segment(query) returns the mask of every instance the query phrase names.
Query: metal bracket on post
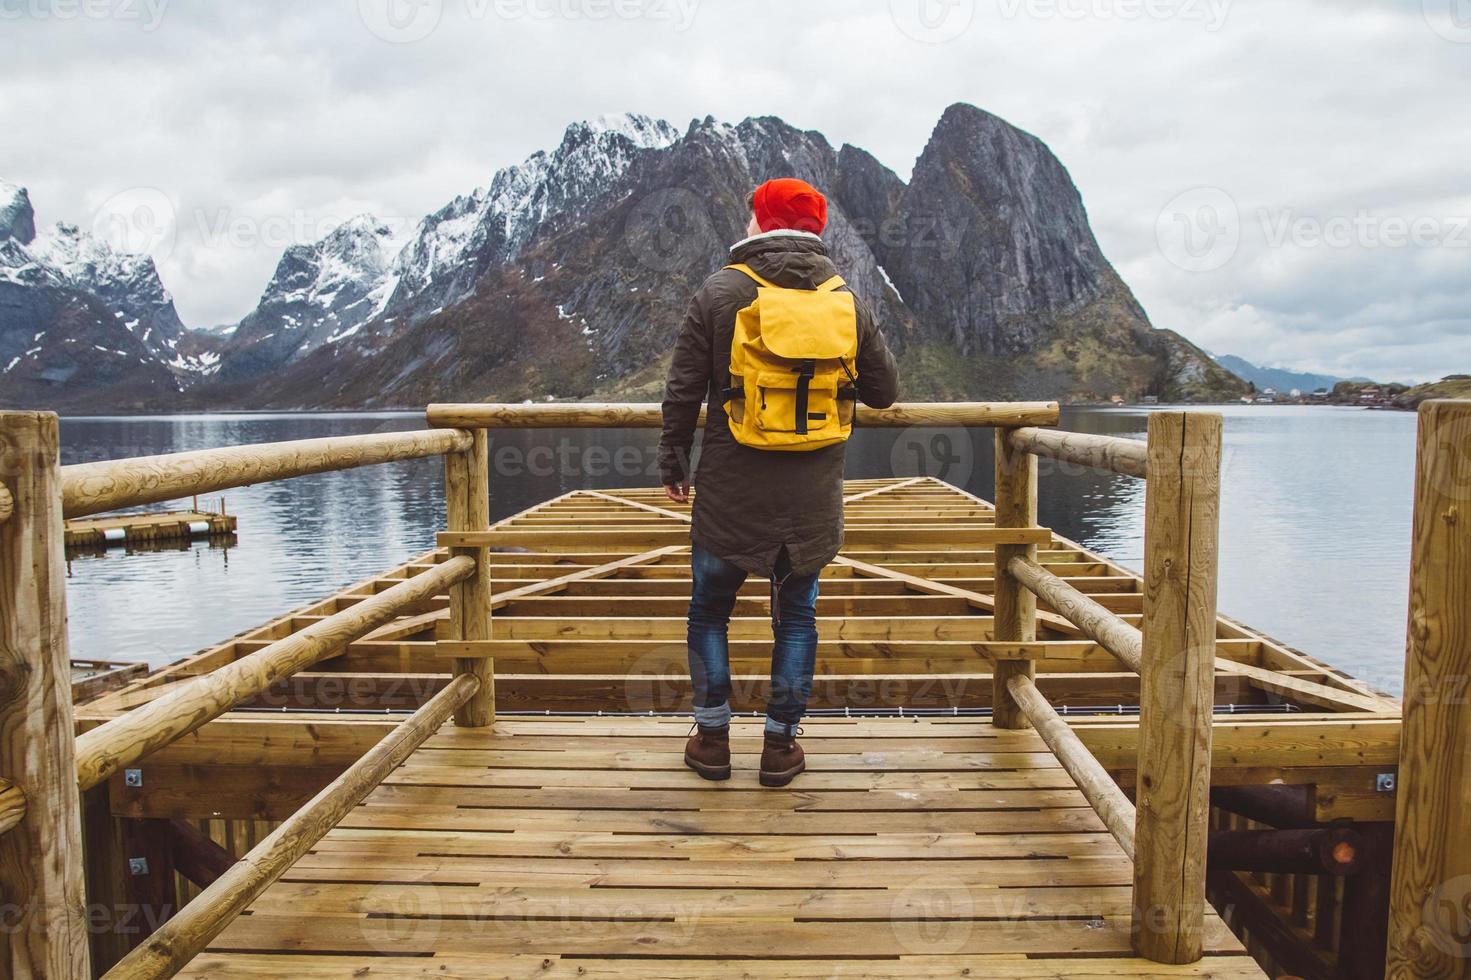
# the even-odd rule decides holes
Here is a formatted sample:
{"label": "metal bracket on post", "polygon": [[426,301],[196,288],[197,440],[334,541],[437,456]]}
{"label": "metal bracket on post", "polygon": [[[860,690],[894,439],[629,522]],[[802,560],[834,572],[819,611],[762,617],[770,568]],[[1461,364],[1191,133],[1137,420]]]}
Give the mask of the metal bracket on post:
{"label": "metal bracket on post", "polygon": [[1396,792],[1397,784],[1397,777],[1395,773],[1380,773],[1376,775],[1376,791],[1382,793],[1392,793]]}
{"label": "metal bracket on post", "polygon": [[134,876],[140,876],[149,874],[149,865],[146,857],[128,858],[128,866],[130,873]]}
{"label": "metal bracket on post", "polygon": [[124,770],[124,784],[128,787],[143,787],[143,770],[136,768],[129,768]]}

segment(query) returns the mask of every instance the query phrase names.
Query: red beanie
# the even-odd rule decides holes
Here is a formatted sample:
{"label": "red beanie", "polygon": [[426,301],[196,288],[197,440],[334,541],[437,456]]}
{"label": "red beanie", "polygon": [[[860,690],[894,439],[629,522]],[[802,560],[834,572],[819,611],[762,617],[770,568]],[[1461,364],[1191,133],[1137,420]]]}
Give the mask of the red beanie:
{"label": "red beanie", "polygon": [[793,178],[780,178],[765,182],[754,192],[753,207],[758,225],[763,233],[779,229],[791,229],[820,234],[827,224],[827,200],[821,193],[804,181]]}

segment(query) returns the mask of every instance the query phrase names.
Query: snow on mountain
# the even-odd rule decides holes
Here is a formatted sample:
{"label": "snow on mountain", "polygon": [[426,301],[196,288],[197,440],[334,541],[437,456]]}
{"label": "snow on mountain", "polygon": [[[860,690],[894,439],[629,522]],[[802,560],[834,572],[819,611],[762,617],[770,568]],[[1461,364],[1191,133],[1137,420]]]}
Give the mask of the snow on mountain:
{"label": "snow on mountain", "polygon": [[185,329],[150,256],[124,253],[77,226],[63,223],[37,233],[34,213],[26,189],[0,180],[0,375],[4,380],[0,395],[8,405],[64,408],[102,395],[108,404],[118,409],[159,405],[211,371],[210,343],[193,338]]}
{"label": "snow on mountain", "polygon": [[115,313],[123,328],[135,334],[150,353],[168,362],[175,358],[174,350],[185,329],[175,309],[172,296],[163,285],[152,257],[145,255],[119,252],[103,240],[70,224],[60,223],[38,235],[30,247],[30,252],[42,266],[56,272],[67,285],[98,298]]}
{"label": "snow on mountain", "polygon": [[392,317],[418,321],[435,309],[465,300],[488,269],[514,259],[543,226],[564,214],[574,213],[604,192],[625,173],[642,152],[664,149],[678,142],[681,132],[666,121],[631,112],[570,124],[555,151],[537,151],[520,164],[497,171],[488,187],[458,198],[425,219],[394,262],[394,273],[400,278],[386,310]]}
{"label": "snow on mountain", "polygon": [[375,217],[364,214],[348,220],[313,245],[294,245],[286,250],[256,309],[239,323],[224,352],[218,369],[223,378],[241,378],[311,352],[320,346],[350,337],[381,313],[398,280],[390,268],[392,231]]}

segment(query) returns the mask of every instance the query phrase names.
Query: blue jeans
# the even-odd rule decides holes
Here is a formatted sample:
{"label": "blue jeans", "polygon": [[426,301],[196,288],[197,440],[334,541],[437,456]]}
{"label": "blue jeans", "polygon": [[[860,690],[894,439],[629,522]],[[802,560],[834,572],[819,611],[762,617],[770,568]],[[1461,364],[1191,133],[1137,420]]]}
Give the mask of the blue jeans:
{"label": "blue jeans", "polygon": [[[688,657],[694,693],[694,710],[696,722],[704,728],[720,728],[729,724],[731,684],[728,642],[728,622],[747,572],[695,545],[691,555],[693,585],[688,617]],[[794,736],[811,694],[817,644],[816,609],[819,573],[803,576],[792,575],[785,550],[777,561],[778,594],[775,599],[770,695],[767,708],[766,731],[778,734]]]}

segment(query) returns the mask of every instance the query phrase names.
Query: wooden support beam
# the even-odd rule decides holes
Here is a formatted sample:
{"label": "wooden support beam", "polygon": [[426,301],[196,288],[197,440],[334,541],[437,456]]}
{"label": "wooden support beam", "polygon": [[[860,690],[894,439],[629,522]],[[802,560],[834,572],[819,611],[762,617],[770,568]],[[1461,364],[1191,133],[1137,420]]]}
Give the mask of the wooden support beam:
{"label": "wooden support beam", "polygon": [[[505,527],[479,532],[448,531],[437,534],[437,546],[445,548],[503,547],[525,547],[554,551],[558,548],[596,551],[627,550],[641,551],[670,545],[687,544],[690,538],[688,526],[655,526],[645,527],[573,529],[568,528],[552,529]],[[1048,528],[999,528],[983,525],[896,525],[889,527],[856,527],[845,530],[845,544],[856,547],[898,544],[931,546],[959,551],[1000,544],[1047,544],[1052,538]]]}
{"label": "wooden support beam", "polygon": [[1022,675],[1013,675],[1007,682],[1013,700],[1060,762],[1123,850],[1132,860],[1135,856],[1135,808],[1115,782],[1038,690],[1032,678]]}
{"label": "wooden support beam", "polygon": [[1362,836],[1353,828],[1340,826],[1303,829],[1273,830],[1219,830],[1210,832],[1208,840],[1208,863],[1210,870],[1248,871],[1278,874],[1328,875],[1342,877],[1359,873],[1365,865],[1366,845]]}
{"label": "wooden support beam", "polygon": [[61,468],[65,517],[78,517],[128,507],[176,499],[189,495],[331,471],[464,451],[472,440],[467,432],[435,430],[428,431],[383,433],[242,446],[72,465]]}
{"label": "wooden support beam", "polygon": [[1211,805],[1276,829],[1304,829],[1318,826],[1313,814],[1311,787],[1302,785],[1273,784],[1258,786],[1228,786],[1212,788]]}
{"label": "wooden support beam", "polygon": [[[9,831],[0,836],[0,902],[6,903],[4,928],[0,930],[0,975],[18,978],[82,978],[90,975],[81,842],[80,798],[75,779],[74,729],[68,649],[58,418],[52,413],[0,412],[0,481],[14,498],[14,514],[0,525],[0,775],[20,794],[26,808]],[[12,790],[6,808],[12,818],[19,801]]]}
{"label": "wooden support beam", "polygon": [[1402,750],[1399,767],[1387,977],[1465,977],[1471,954],[1466,912],[1471,903],[1471,806],[1467,806],[1467,787],[1471,785],[1471,704],[1466,695],[1471,673],[1471,459],[1471,400],[1432,400],[1420,405],[1404,692]]}
{"label": "wooden support beam", "polygon": [[106,980],[158,980],[173,976],[332,828],[474,695],[479,680],[464,674],[453,679],[449,685],[398,727],[214,882],[151,937],[105,974]]}
{"label": "wooden support beam", "polygon": [[[939,595],[965,599],[971,606],[991,613],[995,608],[994,597],[898,570],[840,555],[833,559],[832,566],[851,568],[860,575],[902,583],[913,591],[931,595]],[[1079,636],[1081,632],[1071,621],[1052,613],[1037,612],[1033,606],[1035,621],[1053,630],[1069,636]]]}
{"label": "wooden support beam", "polygon": [[893,483],[871,488],[845,497],[843,503],[846,505],[898,490],[926,483],[929,478],[923,477],[915,477]]}
{"label": "wooden support beam", "polygon": [[1012,556],[1007,563],[1007,571],[1036,595],[1044,599],[1066,619],[1088,636],[1110,651],[1129,669],[1139,673],[1143,660],[1143,637],[1140,631],[1103,606],[1026,556]]}
{"label": "wooden support beam", "polygon": [[113,912],[116,925],[122,932],[122,940],[128,950],[136,948],[146,936],[174,916],[180,906],[168,821],[152,819],[125,819],[120,821],[122,864],[120,868],[123,906]]}
{"label": "wooden support beam", "polygon": [[[662,407],[656,403],[571,403],[538,405],[473,403],[465,404],[430,404],[425,412],[429,425],[465,428],[659,428],[662,424]],[[1053,426],[1061,417],[1057,402],[944,403],[902,403],[883,410],[859,405],[854,423],[867,427],[952,426]]]}
{"label": "wooden support beam", "polygon": [[685,524],[691,523],[692,519],[690,514],[681,512],[616,495],[594,490],[583,491],[584,495],[605,500],[634,509],[672,519]]}
{"label": "wooden support beam", "polygon": [[98,784],[128,764],[193,731],[247,699],[256,696],[278,680],[288,677],[394,618],[403,611],[474,574],[474,560],[456,556],[439,565],[215,671],[185,682],[153,701],[76,738],[76,780],[84,790]]}
{"label": "wooden support beam", "polygon": [[1354,827],[1364,839],[1365,854],[1363,871],[1345,881],[1341,906],[1341,923],[1339,951],[1340,974],[1343,980],[1383,980],[1386,960],[1394,835],[1394,825],[1388,822],[1360,823]]}
{"label": "wooden support beam", "polygon": [[616,575],[623,569],[656,562],[664,557],[688,551],[687,546],[671,545],[622,558],[533,584],[494,594],[491,609],[500,609],[515,601],[555,593],[576,582],[592,581]]}
{"label": "wooden support beam", "polygon": [[1146,492],[1144,614],[1136,800],[1137,810],[1134,921],[1134,946],[1140,954],[1159,963],[1192,963],[1202,956],[1202,925],[1204,913],[1216,632],[1216,592],[1222,419],[1214,413],[1156,412],[1148,420],[1149,478]]}
{"label": "wooden support beam", "polygon": [[[1031,527],[1036,525],[1038,512],[1037,461],[1035,455],[1013,449],[1010,437],[1015,430],[1002,428],[995,432],[995,519],[998,527]],[[993,639],[1000,642],[1028,643],[1036,639],[1038,618],[1035,594],[1021,583],[1009,566],[1013,559],[1035,563],[1038,550],[1036,545],[998,545],[996,547],[993,616]],[[1035,664],[1028,660],[1003,659],[995,661],[993,692],[993,725],[1005,729],[1019,729],[1027,726],[1029,720],[1012,695],[1009,681],[1014,677],[1035,678]]]}
{"label": "wooden support beam", "polygon": [[208,888],[235,863],[236,857],[222,847],[201,830],[196,824],[187,820],[174,818],[166,821],[173,864],[179,873],[201,889]]}
{"label": "wooden support beam", "polygon": [[1012,429],[1009,438],[1010,446],[1019,451],[1091,468],[1100,469],[1138,478],[1146,478],[1148,457],[1146,443],[1123,438],[1084,433],[1032,428]]}
{"label": "wooden support beam", "polygon": [[[483,533],[489,529],[489,483],[488,432],[477,428],[473,433],[472,447],[468,452],[448,454],[445,458],[445,488],[447,527],[454,531]],[[450,587],[449,627],[452,639],[464,642],[487,641],[491,635],[491,586],[488,548],[483,545],[452,549],[452,554],[474,562],[474,574]],[[492,661],[485,658],[463,657],[455,659],[454,669],[457,676],[472,676],[478,681],[475,693],[456,713],[456,724],[465,727],[484,727],[494,721],[494,682]]]}

